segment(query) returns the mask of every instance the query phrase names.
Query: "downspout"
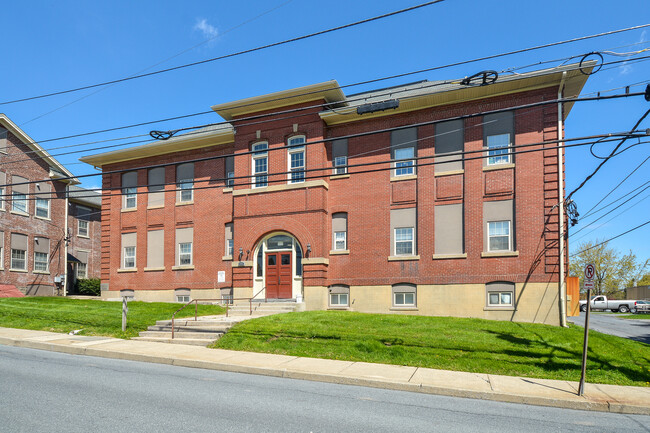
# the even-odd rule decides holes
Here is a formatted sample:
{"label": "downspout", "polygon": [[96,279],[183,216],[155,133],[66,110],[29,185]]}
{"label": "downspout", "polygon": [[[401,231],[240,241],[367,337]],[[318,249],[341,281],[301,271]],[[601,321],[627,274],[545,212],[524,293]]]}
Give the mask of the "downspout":
{"label": "downspout", "polygon": [[67,296],[68,270],[67,260],[68,256],[68,225],[69,203],[69,183],[66,183],[65,190],[65,211],[64,213],[65,217],[64,230],[64,270],[63,293],[63,297]]}
{"label": "downspout", "polygon": [[[558,217],[559,263],[559,288],[560,310],[560,325],[567,328],[566,311],[566,292],[565,269],[565,244],[563,230],[564,232],[564,196],[563,173],[563,148],[564,142],[559,140],[563,140],[564,136],[563,129],[563,106],[561,102],[558,102],[558,150],[558,194],[559,198]],[[563,71],[561,81],[558,92],[558,100],[562,99],[566,76],[566,71]]]}

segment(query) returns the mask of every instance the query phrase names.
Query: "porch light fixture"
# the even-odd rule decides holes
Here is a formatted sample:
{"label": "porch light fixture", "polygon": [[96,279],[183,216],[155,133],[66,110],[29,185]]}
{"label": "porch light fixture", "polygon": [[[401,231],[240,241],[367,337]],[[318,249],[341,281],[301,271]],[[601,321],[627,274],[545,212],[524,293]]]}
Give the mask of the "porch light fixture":
{"label": "porch light fixture", "polygon": [[243,256],[243,249],[241,246],[239,249],[239,260],[240,262]]}
{"label": "porch light fixture", "polygon": [[309,257],[312,250],[310,242],[309,244],[308,242],[306,252],[306,256]]}

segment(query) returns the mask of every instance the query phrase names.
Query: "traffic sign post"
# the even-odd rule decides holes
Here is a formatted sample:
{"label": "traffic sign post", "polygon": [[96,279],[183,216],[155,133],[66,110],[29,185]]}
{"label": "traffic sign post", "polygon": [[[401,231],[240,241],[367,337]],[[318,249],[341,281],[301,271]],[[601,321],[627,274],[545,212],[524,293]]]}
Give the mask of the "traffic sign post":
{"label": "traffic sign post", "polygon": [[584,328],[584,338],[582,362],[582,369],[578,392],[578,396],[582,396],[584,392],[586,373],[586,368],[588,345],[588,341],[589,319],[590,311],[591,291],[595,286],[593,279],[595,275],[595,266],[592,262],[585,266],[584,273],[584,286],[587,290],[585,323]]}

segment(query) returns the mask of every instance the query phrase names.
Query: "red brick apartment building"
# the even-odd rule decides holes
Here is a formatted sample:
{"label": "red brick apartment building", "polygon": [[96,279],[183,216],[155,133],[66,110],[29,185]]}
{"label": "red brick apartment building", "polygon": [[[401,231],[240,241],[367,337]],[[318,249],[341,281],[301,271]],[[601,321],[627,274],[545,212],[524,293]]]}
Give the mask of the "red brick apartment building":
{"label": "red brick apartment building", "polygon": [[[67,193],[69,189],[95,196],[94,208],[100,206],[99,194],[74,186],[80,182],[62,165],[3,114],[0,114],[0,286],[14,286],[26,295],[46,295],[65,294],[66,281],[72,281],[67,274],[68,263],[71,259],[69,228],[77,226],[86,216],[78,217],[68,211]],[[99,270],[99,227],[95,227],[97,234],[95,242],[95,264],[91,264],[92,252],[85,262],[86,266]],[[92,246],[87,246],[87,251],[92,251]]]}
{"label": "red brick apartment building", "polygon": [[[563,296],[559,288],[558,210],[564,166],[554,143],[540,143],[557,139],[572,103],[519,106],[579,95],[587,77],[574,65],[497,78],[493,84],[481,85],[425,81],[346,96],[335,80],[213,106],[213,110],[228,122],[136,147],[81,158],[103,170],[101,296],[118,297],[121,290],[133,291],[136,299],[176,301],[221,297],[292,298],[304,301],[306,309],[342,309],[365,312],[457,316],[559,324]],[[507,146],[525,146],[537,151],[512,155]]]}

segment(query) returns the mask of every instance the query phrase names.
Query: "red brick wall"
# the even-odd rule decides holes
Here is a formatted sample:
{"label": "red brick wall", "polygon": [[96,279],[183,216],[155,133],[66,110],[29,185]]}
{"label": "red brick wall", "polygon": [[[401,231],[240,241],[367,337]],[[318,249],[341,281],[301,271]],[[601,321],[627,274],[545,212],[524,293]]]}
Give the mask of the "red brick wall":
{"label": "red brick wall", "polygon": [[[233,271],[229,261],[224,261],[224,223],[234,222],[235,260],[240,246],[244,251],[243,260],[254,260],[253,251],[259,239],[271,231],[284,230],[295,235],[304,250],[308,242],[312,248],[312,256],[329,258],[329,266],[320,265],[308,271],[318,273],[317,284],[384,285],[402,282],[425,284],[482,283],[495,280],[540,282],[557,281],[557,251],[553,249],[553,230],[557,228],[557,213],[545,223],[545,215],[557,201],[557,150],[516,155],[514,168],[484,172],[481,159],[465,161],[464,174],[435,178],[433,165],[418,167],[416,180],[390,183],[391,172],[387,170],[364,174],[353,174],[360,169],[350,168],[350,178],[331,179],[331,144],[318,143],[307,147],[306,168],[329,167],[320,178],[328,183],[329,189],[322,187],[236,196],[223,190],[224,160],[196,163],[195,186],[210,185],[218,188],[195,191],[194,205],[175,207],[175,192],[168,191],[164,210],[146,210],[147,194],[139,195],[137,212],[122,213],[120,196],[109,196],[110,191],[119,192],[120,174],[104,175],[104,186],[102,234],[102,278],[114,290],[129,288],[141,290],[226,287],[232,285]],[[235,153],[235,176],[250,176],[252,156],[244,154],[255,141],[267,140],[271,149],[284,148],[287,138],[295,134],[303,134],[311,141],[509,107],[555,98],[557,89],[550,88],[525,93],[383,117],[328,128],[313,109],[288,120],[279,115],[255,125],[234,121],[236,132],[234,145],[209,148],[107,166],[105,170],[124,169],[166,162],[179,162],[204,156]],[[515,199],[515,232],[517,257],[483,257],[483,201]],[[434,260],[434,205],[463,202],[465,206],[465,259]],[[417,253],[421,258],[416,261],[390,261],[390,209],[418,206]],[[515,145],[557,138],[556,107],[542,107],[515,111]],[[390,132],[349,139],[349,164],[383,161],[386,165],[363,168],[387,167],[390,156]],[[174,228],[186,223],[194,227],[194,271],[171,271],[174,260]],[[146,232],[148,228],[159,227],[166,229],[165,272],[143,272],[146,255]],[[348,212],[348,255],[328,255],[331,248],[331,214],[335,212]],[[120,273],[120,232],[138,232],[137,273]],[[465,120],[465,151],[482,150],[483,139],[481,116]],[[433,156],[435,143],[433,125],[419,127],[418,156]],[[270,173],[287,171],[287,151],[268,152]],[[251,287],[251,268],[236,268],[236,287]],[[146,191],[146,170],[139,170],[139,191]],[[227,283],[216,284],[218,270],[226,271]],[[167,167],[166,181],[174,182],[174,167]],[[269,176],[270,186],[279,177],[286,185],[286,175]],[[251,188],[239,184],[234,191]],[[311,281],[306,272],[305,284]]]}

